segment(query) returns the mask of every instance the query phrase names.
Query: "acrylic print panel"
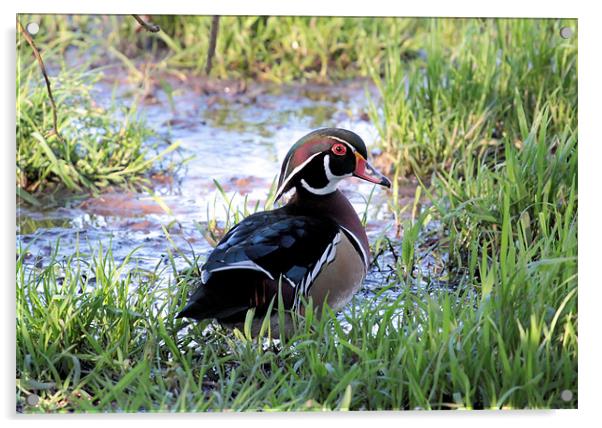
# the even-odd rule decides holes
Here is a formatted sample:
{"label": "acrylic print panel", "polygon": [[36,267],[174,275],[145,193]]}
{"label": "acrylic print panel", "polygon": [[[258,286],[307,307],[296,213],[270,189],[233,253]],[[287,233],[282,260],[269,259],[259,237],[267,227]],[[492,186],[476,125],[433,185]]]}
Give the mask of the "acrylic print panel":
{"label": "acrylic print panel", "polygon": [[239,16],[19,15],[17,29],[17,301],[16,380],[18,413],[172,411],[529,409],[577,407],[577,20],[560,19],[466,19]]}

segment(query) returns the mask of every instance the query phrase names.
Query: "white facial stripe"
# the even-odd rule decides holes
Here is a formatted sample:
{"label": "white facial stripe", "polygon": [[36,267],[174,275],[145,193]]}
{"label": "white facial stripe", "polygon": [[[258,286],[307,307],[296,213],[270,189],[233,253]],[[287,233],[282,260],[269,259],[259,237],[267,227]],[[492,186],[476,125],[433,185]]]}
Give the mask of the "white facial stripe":
{"label": "white facial stripe", "polygon": [[329,181],[330,182],[334,181],[333,180],[337,182],[344,178],[350,177],[354,174],[350,173],[346,174],[340,176],[333,174],[330,168],[330,155],[326,155],[324,159],[324,167],[326,176]]}
{"label": "white facial stripe", "polygon": [[[276,193],[276,197],[280,196],[282,191],[286,188],[287,185],[293,177],[309,163],[314,157],[318,156],[322,152],[318,152],[309,157],[309,158],[300,165],[293,170],[286,178],[284,182],[282,184],[278,189]],[[286,168],[284,170],[286,173]],[[287,166],[288,168],[288,163]]]}
{"label": "white facial stripe", "polygon": [[[326,187],[318,189],[311,186],[303,179],[301,180],[301,184],[305,189],[314,194],[323,195],[334,192],[337,188],[338,183],[342,178],[351,177],[352,173],[341,176],[333,175],[329,167],[329,155],[327,154],[324,159],[325,174],[329,182]],[[309,157],[309,158],[291,172],[287,177],[283,183],[278,189],[276,193],[277,198],[281,196],[281,194],[293,177],[299,172],[315,157],[322,152],[318,152]],[[350,143],[345,140],[338,137],[329,135],[324,137],[343,143],[354,153],[357,151]],[[290,158],[284,169],[285,172],[290,162]]]}
{"label": "white facial stripe", "polygon": [[311,193],[317,195],[324,195],[329,194],[337,190],[337,183],[329,182],[330,183],[326,186],[322,188],[315,188],[308,184],[305,180],[306,179],[302,179],[301,182],[302,187],[304,188]]}
{"label": "white facial stripe", "polygon": [[308,191],[313,194],[320,195],[324,195],[329,194],[337,190],[338,183],[343,179],[352,176],[352,173],[347,174],[340,176],[334,175],[330,169],[329,162],[330,164],[330,155],[326,155],[324,158],[324,169],[325,173],[328,183],[325,187],[321,188],[315,188],[308,184],[306,180],[302,178],[301,183],[302,187]]}
{"label": "white facial stripe", "polygon": [[348,142],[347,141],[337,137],[333,136],[326,136],[326,137],[340,142],[345,144],[348,147],[355,153],[356,151],[355,147],[354,147]]}

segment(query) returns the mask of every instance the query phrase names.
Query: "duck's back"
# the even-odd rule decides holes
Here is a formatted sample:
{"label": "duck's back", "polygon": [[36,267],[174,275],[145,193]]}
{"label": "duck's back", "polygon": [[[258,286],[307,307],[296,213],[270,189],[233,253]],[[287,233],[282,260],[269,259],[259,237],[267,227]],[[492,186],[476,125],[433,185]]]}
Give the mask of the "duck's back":
{"label": "duck's back", "polygon": [[320,274],[332,270],[327,267],[332,264],[338,251],[349,251],[345,234],[331,218],[300,215],[292,215],[283,209],[252,214],[231,229],[218,244],[205,263],[201,272],[201,284],[191,297],[188,304],[179,315],[196,319],[215,318],[226,323],[243,321],[248,309],[255,308],[258,314],[265,313],[273,297],[277,295],[280,285],[285,308],[291,308],[298,304],[300,296],[307,296],[316,282],[321,295],[324,290],[316,280]]}

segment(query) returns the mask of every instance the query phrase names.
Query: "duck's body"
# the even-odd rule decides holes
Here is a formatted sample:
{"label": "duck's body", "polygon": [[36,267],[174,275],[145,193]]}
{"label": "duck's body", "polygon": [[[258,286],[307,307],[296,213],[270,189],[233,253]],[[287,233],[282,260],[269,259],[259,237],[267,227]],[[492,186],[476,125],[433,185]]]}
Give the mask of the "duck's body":
{"label": "duck's body", "polygon": [[214,318],[225,324],[236,324],[244,321],[247,311],[253,307],[262,318],[280,288],[285,309],[299,310],[301,298],[311,298],[317,307],[326,303],[335,310],[344,307],[361,286],[366,274],[370,256],[368,241],[359,217],[348,200],[336,187],[339,180],[352,175],[380,184],[389,185],[388,181],[365,162],[366,149],[360,138],[349,131],[338,129],[323,129],[309,134],[294,145],[285,160],[280,178],[277,198],[294,186],[297,192],[286,205],[275,210],[256,213],[246,218],[227,233],[209,256],[201,271],[201,283],[179,316],[197,319]]}

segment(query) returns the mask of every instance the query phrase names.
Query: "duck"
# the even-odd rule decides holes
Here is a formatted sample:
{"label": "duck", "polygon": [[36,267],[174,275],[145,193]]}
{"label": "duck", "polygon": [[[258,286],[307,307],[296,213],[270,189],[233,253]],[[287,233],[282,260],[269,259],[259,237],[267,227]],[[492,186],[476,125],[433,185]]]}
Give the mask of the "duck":
{"label": "duck", "polygon": [[322,128],[309,133],[293,144],[282,162],[275,198],[276,203],[286,194],[294,193],[283,206],[272,210],[254,213],[235,225],[227,232],[208,256],[200,271],[200,283],[176,317],[196,320],[213,319],[226,326],[242,326],[248,311],[252,309],[256,320],[261,320],[272,307],[272,318],[278,306],[273,304],[279,296],[286,311],[304,312],[303,302],[312,301],[315,309],[327,305],[336,312],[345,307],[362,285],[369,267],[371,254],[367,235],[358,215],[349,200],[338,188],[340,181],[353,177],[378,185],[391,188],[391,181],[369,163],[366,145],[360,136],[349,130],[338,128]]}

